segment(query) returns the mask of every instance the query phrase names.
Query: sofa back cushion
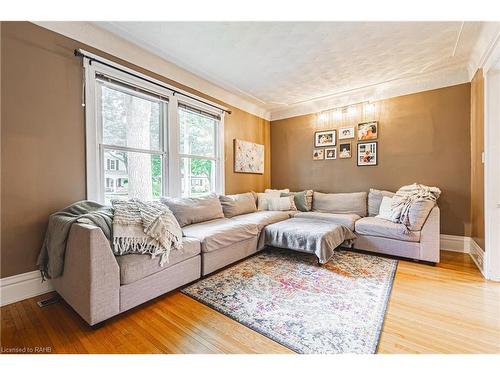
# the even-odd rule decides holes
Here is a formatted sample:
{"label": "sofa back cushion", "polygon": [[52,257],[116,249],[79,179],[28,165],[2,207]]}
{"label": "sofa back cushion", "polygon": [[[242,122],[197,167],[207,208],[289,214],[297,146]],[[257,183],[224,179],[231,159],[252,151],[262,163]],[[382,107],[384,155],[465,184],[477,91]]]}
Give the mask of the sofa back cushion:
{"label": "sofa back cushion", "polygon": [[268,210],[271,211],[297,211],[297,207],[295,205],[293,196],[284,196],[286,197],[282,197],[270,198],[268,201]]}
{"label": "sofa back cushion", "polygon": [[163,204],[167,205],[173,213],[182,228],[187,225],[225,217],[224,215],[220,201],[216,194],[210,194],[206,196],[198,198],[178,198],[162,197],[160,200]]}
{"label": "sofa back cushion", "polygon": [[421,230],[431,211],[435,207],[435,202],[430,200],[420,200],[413,202],[410,206],[408,215],[410,224],[408,228],[412,231],[419,231]]}
{"label": "sofa back cushion", "polygon": [[370,189],[368,196],[368,216],[375,216],[379,214],[379,210],[383,197],[393,198],[391,197],[393,197],[395,193],[389,191],[373,189]]}
{"label": "sofa back cushion", "polygon": [[256,194],[252,192],[247,193],[223,196],[225,195],[218,196],[221,204],[225,218],[230,218],[239,215],[255,212],[257,211],[256,200]]}
{"label": "sofa back cushion", "polygon": [[257,205],[258,211],[265,211],[269,210],[268,205],[269,200],[273,198],[279,198],[281,193],[278,191],[270,191],[272,192],[262,193],[257,193]]}
{"label": "sofa back cushion", "polygon": [[362,217],[367,215],[367,192],[343,193],[326,194],[324,193],[314,192],[313,197],[313,211],[346,214],[356,214]]}

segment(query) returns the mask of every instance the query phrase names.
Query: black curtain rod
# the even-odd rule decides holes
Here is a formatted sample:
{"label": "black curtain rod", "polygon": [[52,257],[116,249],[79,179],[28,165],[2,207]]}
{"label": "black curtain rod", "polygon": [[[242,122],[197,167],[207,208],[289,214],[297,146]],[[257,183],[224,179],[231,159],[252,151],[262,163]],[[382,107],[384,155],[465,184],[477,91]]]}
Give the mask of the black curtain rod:
{"label": "black curtain rod", "polygon": [[204,101],[185,93],[178,91],[167,86],[162,85],[156,82],[143,77],[120,68],[112,65],[106,62],[90,56],[84,54],[77,49],[75,49],[73,54],[77,57],[83,57],[87,58],[91,61],[95,61],[99,63],[122,72],[130,75],[134,77],[163,88],[173,92],[175,96],[175,94],[180,94],[187,97],[200,102],[204,103],[204,104],[230,114],[233,112],[219,107],[210,103]]}

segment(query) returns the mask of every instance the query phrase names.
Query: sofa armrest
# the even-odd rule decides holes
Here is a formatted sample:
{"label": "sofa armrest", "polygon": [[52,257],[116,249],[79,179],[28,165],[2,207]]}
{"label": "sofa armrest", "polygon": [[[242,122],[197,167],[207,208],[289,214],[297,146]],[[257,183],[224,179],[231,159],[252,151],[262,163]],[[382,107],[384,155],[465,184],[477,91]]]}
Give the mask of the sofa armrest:
{"label": "sofa armrest", "polygon": [[93,325],[119,313],[120,272],[119,267],[108,241],[101,229],[93,225],[81,224],[74,224],[71,228],[66,247],[63,276],[52,280],[56,290],[65,300],[88,324]]}
{"label": "sofa armrest", "polygon": [[431,211],[424,224],[421,230],[420,245],[420,260],[428,261],[430,262],[439,263],[440,259],[440,208],[436,205]]}

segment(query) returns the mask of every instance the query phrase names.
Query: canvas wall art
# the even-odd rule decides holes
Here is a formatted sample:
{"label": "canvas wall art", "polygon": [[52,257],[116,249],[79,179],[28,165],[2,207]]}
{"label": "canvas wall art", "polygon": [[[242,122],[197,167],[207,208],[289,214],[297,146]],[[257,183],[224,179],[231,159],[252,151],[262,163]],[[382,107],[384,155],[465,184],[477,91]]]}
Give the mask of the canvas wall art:
{"label": "canvas wall art", "polygon": [[234,172],[239,173],[245,173],[264,174],[264,145],[258,144],[251,142],[235,139],[234,140]]}

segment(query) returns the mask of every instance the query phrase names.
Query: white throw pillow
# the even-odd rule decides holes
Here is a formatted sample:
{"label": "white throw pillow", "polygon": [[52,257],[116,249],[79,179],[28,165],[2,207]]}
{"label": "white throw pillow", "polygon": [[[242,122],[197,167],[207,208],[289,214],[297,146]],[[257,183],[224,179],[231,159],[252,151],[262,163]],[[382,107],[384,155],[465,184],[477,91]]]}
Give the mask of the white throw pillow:
{"label": "white throw pillow", "polygon": [[272,193],[279,192],[280,194],[283,193],[288,193],[291,191],[288,189],[265,189],[265,193]]}
{"label": "white throw pillow", "polygon": [[281,193],[278,191],[272,191],[274,192],[262,193],[257,193],[257,208],[259,211],[263,211],[268,210],[268,201],[273,198],[279,198]]}
{"label": "white throw pillow", "polygon": [[391,209],[393,198],[388,197],[384,196],[382,199],[379,210],[379,214],[374,217],[378,218],[391,221],[392,213],[392,207]]}
{"label": "white throw pillow", "polygon": [[271,211],[291,211],[291,210],[295,211],[297,210],[294,202],[294,197],[292,196],[287,196],[289,197],[271,198],[268,201],[268,210]]}

